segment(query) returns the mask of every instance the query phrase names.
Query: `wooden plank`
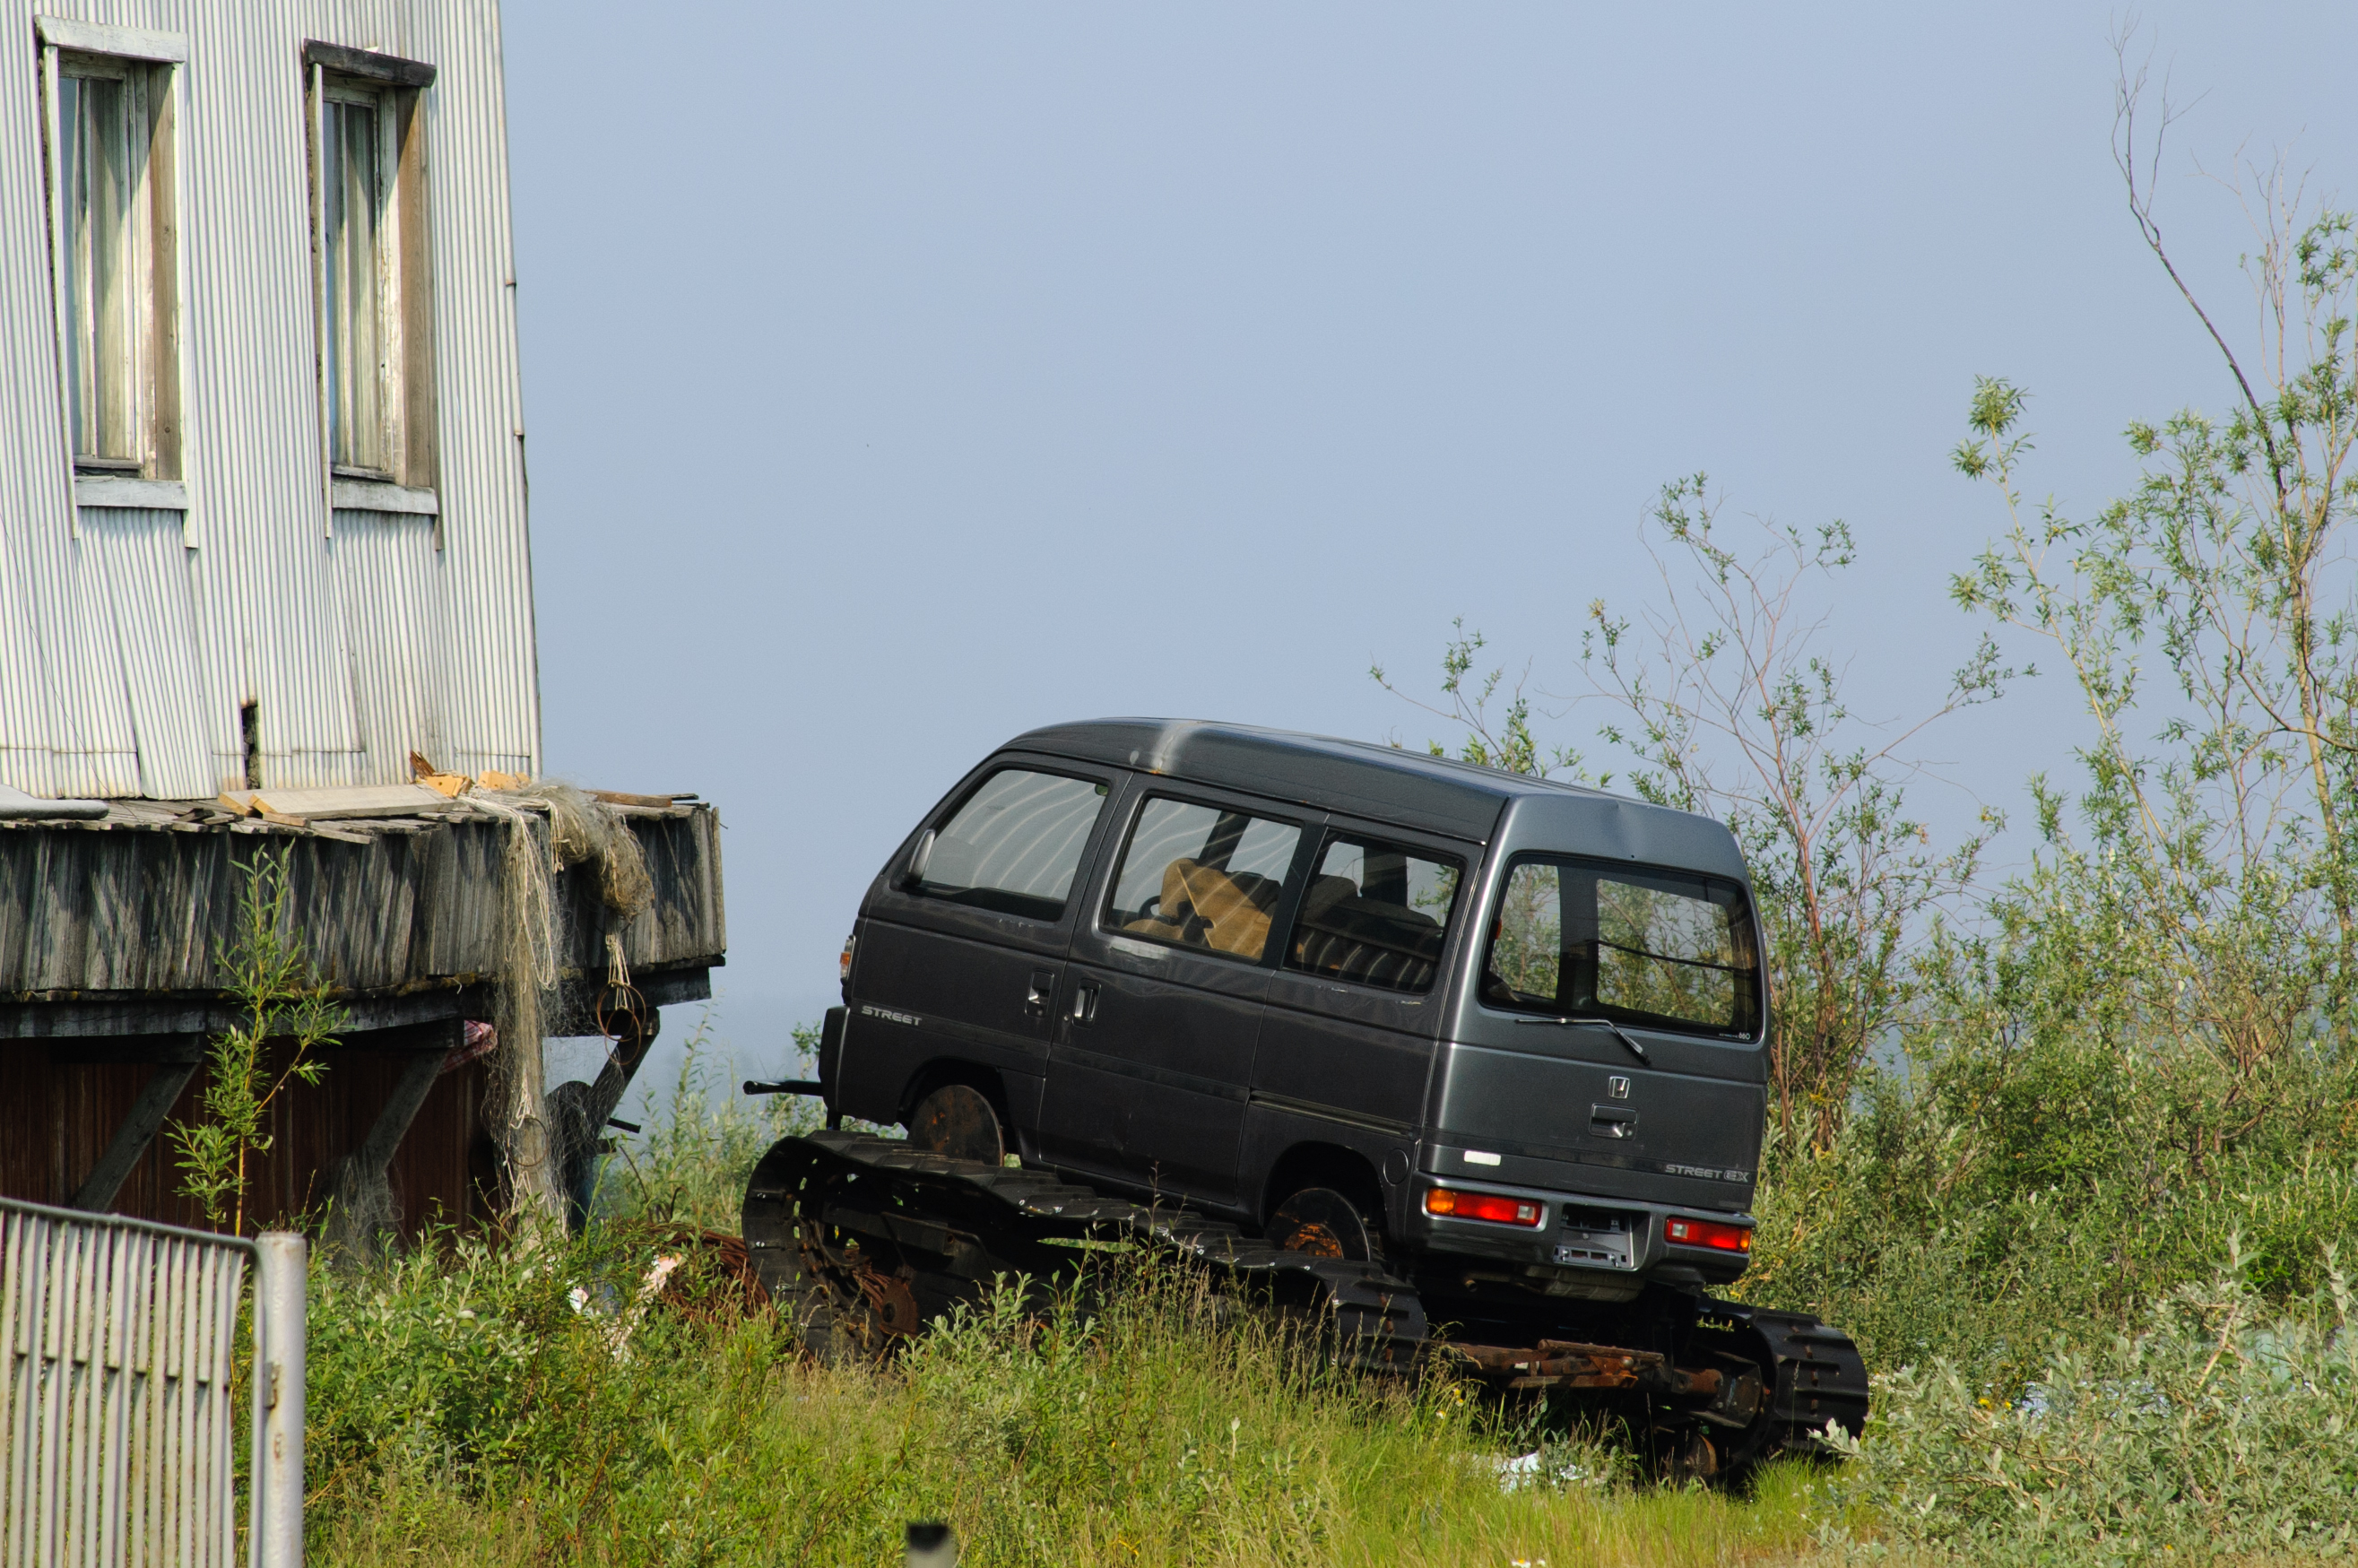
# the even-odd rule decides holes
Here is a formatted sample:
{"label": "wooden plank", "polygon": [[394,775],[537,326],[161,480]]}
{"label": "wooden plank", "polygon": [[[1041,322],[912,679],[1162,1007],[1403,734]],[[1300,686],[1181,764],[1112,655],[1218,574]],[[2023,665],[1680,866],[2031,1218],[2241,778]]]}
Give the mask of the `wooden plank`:
{"label": "wooden plank", "polygon": [[52,1065],[152,1065],[159,1063],[197,1063],[204,1057],[206,1036],[199,1031],[183,1031],[107,1036],[51,1036],[46,1048]]}
{"label": "wooden plank", "polygon": [[251,806],[269,816],[302,819],[406,816],[448,809],[449,797],[426,785],[414,784],[306,790],[266,789],[251,793]]}
{"label": "wooden plank", "polygon": [[593,799],[606,804],[668,811],[675,806],[674,797],[667,795],[654,795],[600,790],[592,790],[586,792]]}

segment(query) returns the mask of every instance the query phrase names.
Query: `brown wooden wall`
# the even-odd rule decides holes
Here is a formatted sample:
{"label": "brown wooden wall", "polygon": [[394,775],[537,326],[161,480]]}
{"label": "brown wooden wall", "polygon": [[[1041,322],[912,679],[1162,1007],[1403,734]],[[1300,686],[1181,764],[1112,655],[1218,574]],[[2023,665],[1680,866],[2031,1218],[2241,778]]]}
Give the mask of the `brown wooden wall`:
{"label": "brown wooden wall", "polygon": [[[0,1195],[42,1203],[63,1204],[99,1159],[156,1067],[142,1064],[75,1064],[64,1041],[0,1041]],[[292,1223],[317,1209],[338,1161],[361,1143],[412,1053],[337,1047],[327,1052],[328,1072],[316,1087],[290,1082],[273,1107],[275,1144],[251,1173],[247,1231]],[[477,1224],[495,1211],[493,1150],[481,1115],[486,1094],[486,1063],[478,1059],[439,1076],[397,1152],[388,1175],[404,1233],[438,1221]],[[169,1134],[174,1124],[194,1114],[207,1077],[202,1068],[191,1079],[162,1131],[116,1195],[113,1213],[209,1228],[197,1204],[180,1195]]]}

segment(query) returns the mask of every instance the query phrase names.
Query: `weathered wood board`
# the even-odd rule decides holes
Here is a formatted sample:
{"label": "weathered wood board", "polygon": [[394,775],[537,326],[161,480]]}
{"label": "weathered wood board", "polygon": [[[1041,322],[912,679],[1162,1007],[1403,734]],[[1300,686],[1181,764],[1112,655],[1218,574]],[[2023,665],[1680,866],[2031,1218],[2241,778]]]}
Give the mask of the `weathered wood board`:
{"label": "weathered wood board", "polygon": [[[291,926],[303,935],[319,973],[348,997],[488,985],[501,966],[500,863],[509,827],[496,821],[376,824],[354,831],[358,843],[307,832],[239,831],[244,826],[55,824],[0,826],[0,1037],[36,1032],[9,1026],[10,1003],[118,1000],[127,1007],[220,991],[220,957],[233,939],[243,871],[260,853],[289,857]],[[633,970],[719,962],[726,946],[718,814],[702,806],[673,814],[627,816],[656,889],[652,907],[623,923],[599,898],[596,866],[567,869],[556,880],[568,939],[559,966],[579,974],[603,974],[607,931],[616,930]]]}

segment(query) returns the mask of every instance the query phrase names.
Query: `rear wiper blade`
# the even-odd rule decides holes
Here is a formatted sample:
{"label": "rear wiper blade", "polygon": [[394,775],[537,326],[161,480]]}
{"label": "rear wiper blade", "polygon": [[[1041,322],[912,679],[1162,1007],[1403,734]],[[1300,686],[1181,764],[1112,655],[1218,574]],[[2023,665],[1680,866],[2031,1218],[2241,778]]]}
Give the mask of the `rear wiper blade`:
{"label": "rear wiper blade", "polygon": [[1599,1027],[1607,1030],[1640,1061],[1650,1063],[1648,1053],[1641,1044],[1609,1019],[1575,1017],[1523,1017],[1516,1020],[1517,1023]]}

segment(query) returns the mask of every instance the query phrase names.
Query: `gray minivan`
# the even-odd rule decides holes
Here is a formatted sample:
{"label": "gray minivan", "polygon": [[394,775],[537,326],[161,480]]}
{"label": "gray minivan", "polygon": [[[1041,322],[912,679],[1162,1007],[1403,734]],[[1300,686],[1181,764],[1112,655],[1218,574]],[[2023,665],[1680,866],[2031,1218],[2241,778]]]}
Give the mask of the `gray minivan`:
{"label": "gray minivan", "polygon": [[1765,1113],[1767,995],[1747,874],[1734,838],[1718,821],[1602,793],[1369,744],[1217,723],[1109,719],[1022,734],[976,766],[913,830],[870,887],[844,956],[843,1007],[829,1012],[818,1073],[829,1112],[908,1127],[912,1141],[948,1156],[1052,1170],[1101,1189],[1185,1204],[1306,1252],[1376,1261],[1417,1288],[1432,1318],[1528,1338],[1534,1331],[1640,1344],[1694,1322],[1702,1291],[1744,1271]]}

